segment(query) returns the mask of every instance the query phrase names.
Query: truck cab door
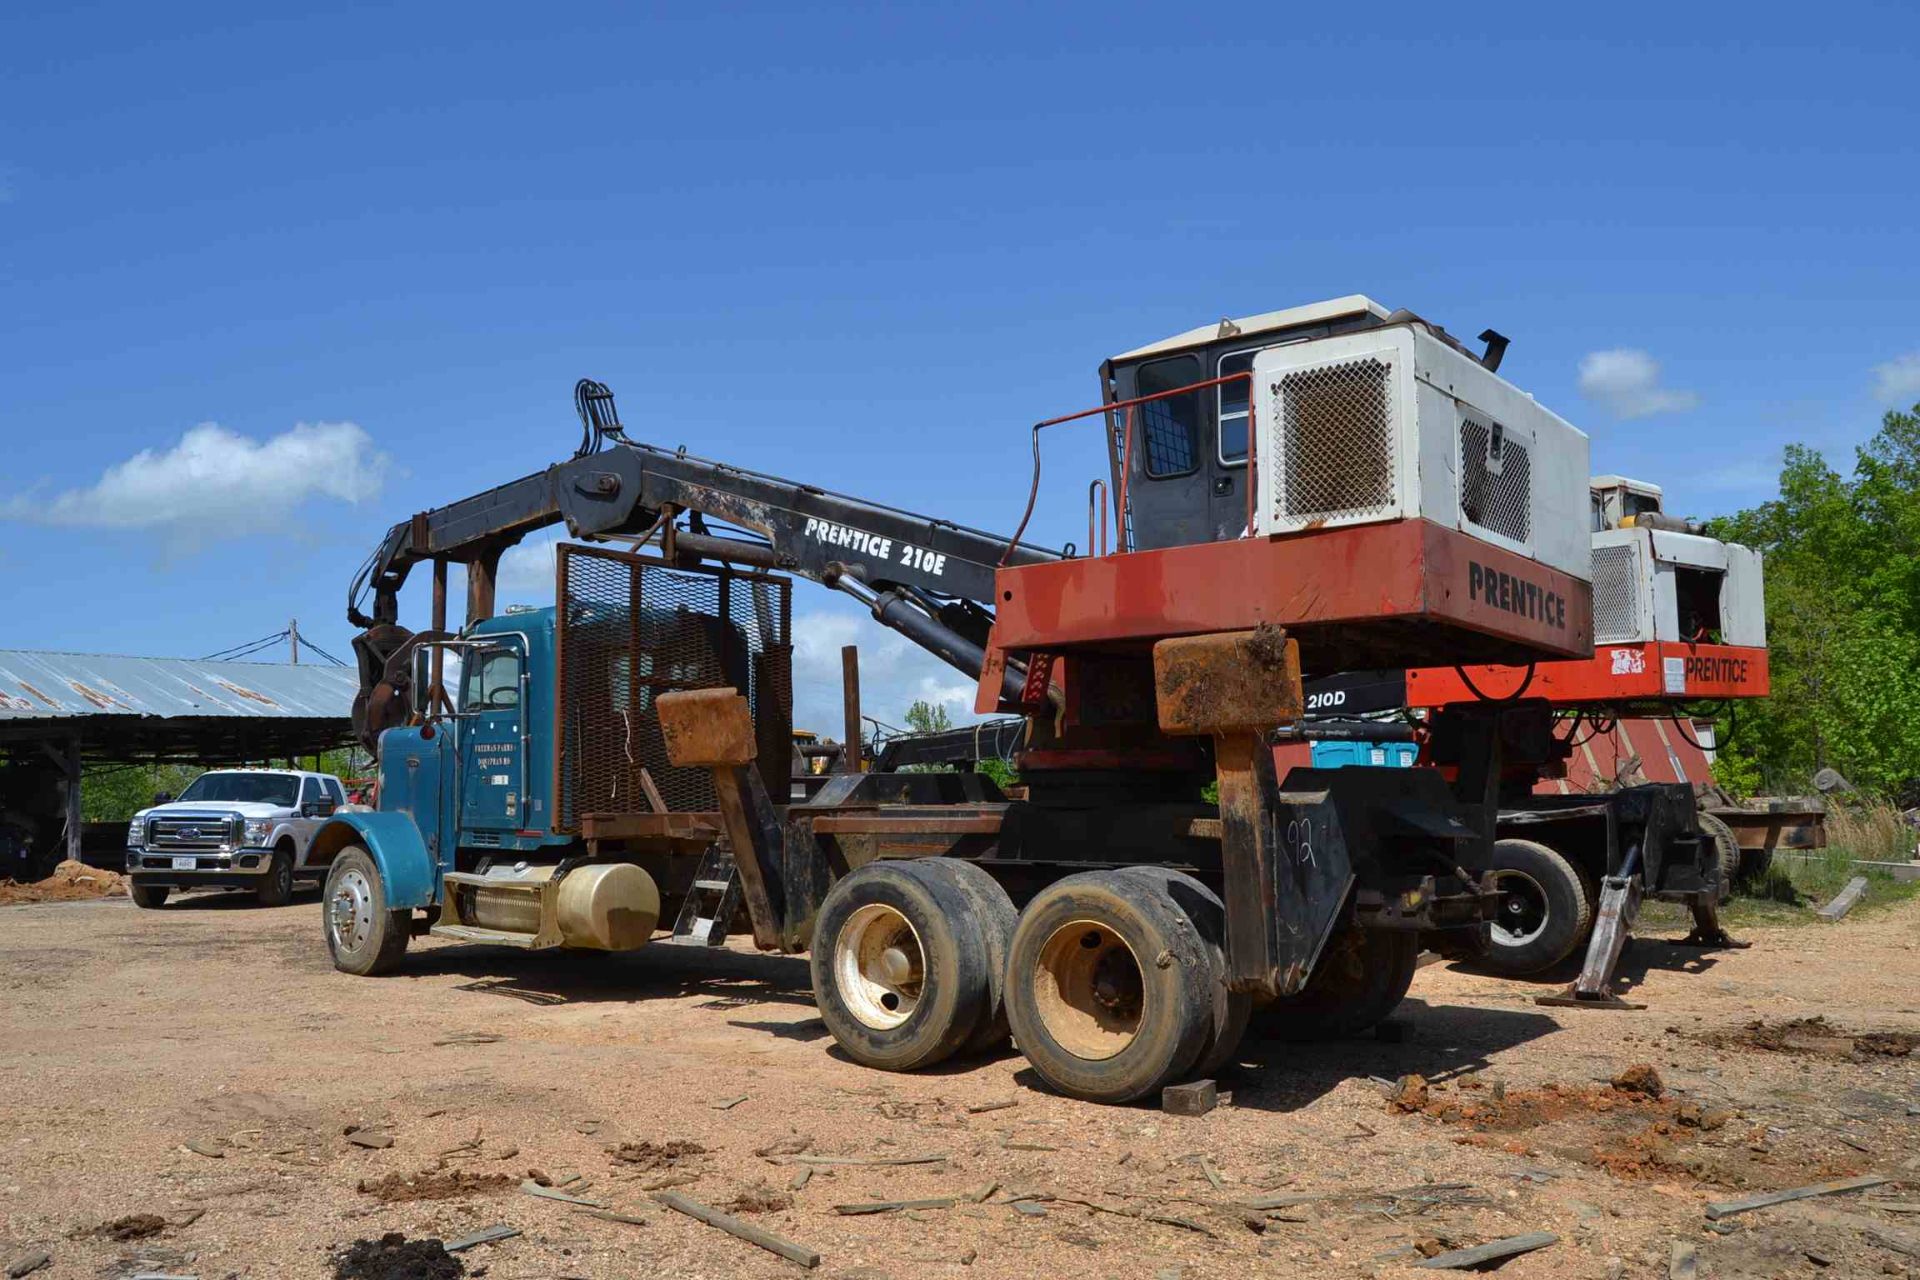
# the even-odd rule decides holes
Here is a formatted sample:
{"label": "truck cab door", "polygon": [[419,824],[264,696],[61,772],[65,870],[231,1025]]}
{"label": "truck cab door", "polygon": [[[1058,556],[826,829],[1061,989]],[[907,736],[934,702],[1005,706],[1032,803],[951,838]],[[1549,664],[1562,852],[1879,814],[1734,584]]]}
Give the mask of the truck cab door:
{"label": "truck cab door", "polygon": [[462,680],[460,765],[460,826],[463,831],[504,832],[523,827],[522,814],[526,805],[524,646],[518,637],[502,637],[495,643],[469,651],[463,664]]}

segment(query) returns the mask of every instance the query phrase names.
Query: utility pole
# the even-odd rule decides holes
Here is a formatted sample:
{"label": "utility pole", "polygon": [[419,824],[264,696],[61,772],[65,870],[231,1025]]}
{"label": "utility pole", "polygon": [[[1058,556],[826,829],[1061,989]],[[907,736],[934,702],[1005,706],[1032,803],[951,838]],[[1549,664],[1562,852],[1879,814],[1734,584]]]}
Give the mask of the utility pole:
{"label": "utility pole", "polygon": [[299,636],[297,628],[297,619],[290,619],[288,631],[288,636],[290,644],[291,664],[297,666],[299,662]]}

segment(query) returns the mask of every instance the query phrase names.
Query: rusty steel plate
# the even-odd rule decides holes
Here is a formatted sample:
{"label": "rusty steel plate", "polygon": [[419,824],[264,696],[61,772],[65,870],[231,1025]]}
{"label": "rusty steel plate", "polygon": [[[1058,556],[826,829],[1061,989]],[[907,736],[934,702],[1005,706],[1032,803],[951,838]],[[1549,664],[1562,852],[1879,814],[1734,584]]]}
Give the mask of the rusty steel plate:
{"label": "rusty steel plate", "polygon": [[1252,630],[1165,639],[1155,644],[1153,650],[1158,722],[1164,732],[1176,735],[1209,735],[1235,731],[1260,732],[1299,719],[1304,703],[1298,647],[1279,627],[1267,626]]}
{"label": "rusty steel plate", "polygon": [[729,688],[669,692],[659,695],[655,704],[669,757],[676,766],[742,765],[756,759],[755,735],[748,700]]}

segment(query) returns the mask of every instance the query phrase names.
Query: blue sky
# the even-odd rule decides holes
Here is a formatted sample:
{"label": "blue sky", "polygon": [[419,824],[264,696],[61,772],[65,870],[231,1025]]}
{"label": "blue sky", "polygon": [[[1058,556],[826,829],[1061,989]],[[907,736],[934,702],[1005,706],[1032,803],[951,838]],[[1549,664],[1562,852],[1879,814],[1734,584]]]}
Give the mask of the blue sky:
{"label": "blue sky", "polygon": [[[1888,404],[1920,401],[1920,270],[1912,58],[1920,24],[1912,5],[1318,6],[499,6],[366,6],[279,17],[271,6],[9,5],[0,36],[0,646],[200,655],[300,620],[304,632],[345,656],[344,586],[381,529],[410,512],[542,467],[572,449],[571,383],[588,374],[615,386],[628,427],[642,437],[993,528],[1010,528],[1025,495],[1026,423],[1092,402],[1103,356],[1203,322],[1356,291],[1419,311],[1465,335],[1492,324],[1515,339],[1504,373],[1592,434],[1595,466],[1665,483],[1677,510],[1707,515],[1768,497],[1781,446],[1801,439],[1845,462]],[[875,708],[953,684],[800,585],[821,677],[842,638],[874,645]],[[1076,538],[1099,455],[1090,438],[1050,442],[1040,530]]]}

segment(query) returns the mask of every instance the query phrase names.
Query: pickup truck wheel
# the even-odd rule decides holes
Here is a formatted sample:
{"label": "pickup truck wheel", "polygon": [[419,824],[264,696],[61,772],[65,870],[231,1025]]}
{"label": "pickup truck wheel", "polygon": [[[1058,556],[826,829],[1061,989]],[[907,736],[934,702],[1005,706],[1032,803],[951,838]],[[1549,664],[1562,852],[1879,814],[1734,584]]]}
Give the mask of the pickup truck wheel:
{"label": "pickup truck wheel", "polygon": [[838,881],[824,899],[817,920],[810,961],[817,1008],[842,1051],[864,1066],[904,1072],[933,1065],[961,1050],[986,1018],[991,996],[989,948],[981,911],[955,875],[943,869],[929,870],[909,861],[870,862]]}
{"label": "pickup truck wheel", "polygon": [[1563,856],[1543,844],[1527,840],[1501,839],[1493,845],[1491,866],[1495,887],[1501,895],[1497,917],[1492,921],[1491,946],[1482,961],[1484,967],[1502,976],[1517,977],[1536,974],[1560,962],[1586,941],[1593,921],[1594,896],[1585,877]]}
{"label": "pickup truck wheel", "polygon": [[1040,1077],[1054,1090],[1084,1100],[1121,1104],[1147,1096],[1188,1073],[1214,1043],[1214,965],[1207,943],[1166,882],[1113,870],[1071,875],[1042,889],[1023,911],[1013,939],[1006,984],[1007,1009],[1016,1044]]}
{"label": "pickup truck wheel", "polygon": [[290,902],[293,891],[292,851],[284,846],[273,853],[268,870],[264,874],[255,892],[258,904],[267,907],[277,907],[286,905]]}
{"label": "pickup truck wheel", "polygon": [[387,909],[383,881],[372,858],[361,845],[347,845],[340,850],[328,871],[323,902],[323,929],[336,969],[363,977],[389,973],[397,968],[405,952],[409,935],[408,911]]}
{"label": "pickup truck wheel", "polygon": [[170,887],[163,885],[149,885],[136,882],[129,882],[129,896],[136,907],[143,909],[158,909],[164,906],[169,896]]}
{"label": "pickup truck wheel", "polygon": [[1313,973],[1299,993],[1277,999],[1265,1010],[1263,1031],[1272,1039],[1291,1041],[1343,1038],[1359,1034],[1385,1019],[1404,999],[1418,966],[1419,936],[1415,931],[1366,929],[1350,926],[1329,940]]}

